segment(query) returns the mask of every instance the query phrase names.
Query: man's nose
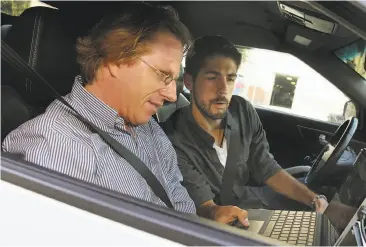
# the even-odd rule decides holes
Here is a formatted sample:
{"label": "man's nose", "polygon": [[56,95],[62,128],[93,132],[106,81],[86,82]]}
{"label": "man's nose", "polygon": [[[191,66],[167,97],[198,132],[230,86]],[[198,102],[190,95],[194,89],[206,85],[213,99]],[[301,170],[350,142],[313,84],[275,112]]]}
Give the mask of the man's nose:
{"label": "man's nose", "polygon": [[218,81],[218,91],[223,92],[227,93],[226,92],[228,91],[228,83],[227,78],[223,77],[221,77]]}
{"label": "man's nose", "polygon": [[176,81],[174,80],[162,89],[161,90],[161,94],[164,98],[164,100],[171,102],[175,102],[177,100],[176,87]]}

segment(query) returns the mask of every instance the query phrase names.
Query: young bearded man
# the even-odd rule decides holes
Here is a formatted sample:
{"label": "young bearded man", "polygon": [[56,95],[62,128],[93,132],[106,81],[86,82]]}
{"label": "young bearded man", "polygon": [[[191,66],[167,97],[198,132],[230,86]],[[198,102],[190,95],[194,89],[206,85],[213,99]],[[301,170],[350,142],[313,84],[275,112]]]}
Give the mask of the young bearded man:
{"label": "young bearded man", "polygon": [[[246,218],[247,212],[238,207],[242,201],[255,197],[271,208],[269,201],[277,197],[268,198],[263,189],[271,190],[273,195],[278,194],[277,198],[285,199],[280,194],[307,205],[315,204],[315,210],[323,213],[328,204],[325,198],[320,198],[303,184],[298,181],[281,168],[269,151],[269,147],[263,127],[257,114],[251,103],[240,97],[232,95],[238,69],[241,63],[241,55],[232,43],[220,36],[206,36],[195,41],[194,48],[186,60],[184,79],[185,86],[191,91],[191,105],[177,111],[163,126],[177,152],[179,166],[184,178],[183,183],[196,205],[198,214],[224,223],[228,223],[238,219],[244,225],[248,225]],[[221,205],[219,195],[228,152],[231,144],[230,135],[231,131],[236,131],[240,140],[237,169],[232,191],[233,195],[237,200],[236,206],[230,205]],[[259,187],[255,189],[248,186],[249,181],[253,181],[259,185],[266,184],[269,186]]]}

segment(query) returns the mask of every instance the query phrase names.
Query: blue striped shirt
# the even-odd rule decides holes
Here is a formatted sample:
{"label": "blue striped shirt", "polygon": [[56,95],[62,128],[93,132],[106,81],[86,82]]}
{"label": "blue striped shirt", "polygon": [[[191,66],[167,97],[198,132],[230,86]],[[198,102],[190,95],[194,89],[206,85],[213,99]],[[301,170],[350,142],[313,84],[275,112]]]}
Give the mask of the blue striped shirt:
{"label": "blue striped shirt", "polygon": [[[23,154],[25,160],[70,176],[113,190],[157,204],[167,206],[153,192],[146,182],[132,166],[109,147],[98,134],[91,132],[87,126],[75,117],[75,113],[56,99],[47,109],[45,113],[25,123],[8,135],[3,142],[4,151]],[[196,214],[196,209],[185,188],[181,185],[182,176],[178,167],[176,153],[165,134],[153,118],[146,124],[132,127],[127,132],[123,118],[119,117],[117,112],[84,89],[81,83],[81,76],[76,76],[72,91],[63,98],[71,105],[84,117],[106,132],[139,157],[158,179],[166,191],[175,209],[182,212]]]}

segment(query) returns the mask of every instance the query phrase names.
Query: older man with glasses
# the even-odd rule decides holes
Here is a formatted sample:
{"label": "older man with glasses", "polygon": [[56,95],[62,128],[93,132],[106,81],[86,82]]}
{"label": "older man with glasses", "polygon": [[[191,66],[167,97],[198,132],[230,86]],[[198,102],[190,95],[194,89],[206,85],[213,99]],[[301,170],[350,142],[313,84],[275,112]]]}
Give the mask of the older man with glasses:
{"label": "older man with glasses", "polygon": [[[86,119],[104,131],[138,157],[160,182],[175,210],[195,214],[196,209],[185,188],[181,185],[182,177],[178,167],[176,154],[169,140],[159,126],[152,118],[164,101],[176,101],[176,82],[185,48],[190,46],[191,38],[188,30],[180,21],[172,9],[140,4],[117,14],[105,17],[95,26],[87,36],[78,39],[77,44],[78,63],[81,67],[81,75],[76,76],[71,93],[63,98]],[[22,154],[25,160],[73,177],[163,206],[168,206],[154,192],[147,182],[124,158],[120,156],[97,134],[92,131],[87,124],[79,120],[72,111],[57,99],[47,109],[45,113],[27,122],[9,134],[3,142],[4,151]]]}

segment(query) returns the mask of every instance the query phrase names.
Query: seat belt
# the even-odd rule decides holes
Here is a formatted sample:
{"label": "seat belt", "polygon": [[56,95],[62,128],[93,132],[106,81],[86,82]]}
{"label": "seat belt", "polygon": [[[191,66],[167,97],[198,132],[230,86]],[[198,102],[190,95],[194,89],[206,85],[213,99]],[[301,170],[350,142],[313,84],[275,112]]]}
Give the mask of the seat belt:
{"label": "seat belt", "polygon": [[[219,196],[221,205],[237,205],[238,203],[236,199],[235,201],[233,188],[234,186],[234,182],[237,176],[238,166],[239,157],[241,152],[244,152],[241,148],[242,146],[240,142],[240,134],[236,129],[231,129],[230,138],[230,142],[228,148],[228,153],[225,167],[223,175],[221,187]],[[261,201],[258,197],[258,199],[251,199],[243,200],[239,202],[240,206],[247,208],[259,208],[263,206]]]}
{"label": "seat belt", "polygon": [[122,157],[144,178],[155,194],[157,196],[170,208],[174,208],[166,192],[161,184],[155,176],[139,158],[125,147],[98,127],[82,116],[66,101],[63,98],[51,85],[32,68],[10,47],[1,39],[1,57],[15,69],[19,71],[25,75],[25,76],[33,81],[37,81],[42,83],[52,90],[56,96],[58,100],[75,112],[78,119],[83,122],[90,126],[90,128],[100,135],[103,140],[117,153]]}
{"label": "seat belt", "polygon": [[223,175],[221,187],[220,192],[220,201],[221,205],[233,205],[235,200],[234,201],[233,190],[234,182],[236,178],[237,167],[239,154],[242,152],[240,143],[240,135],[235,129],[231,129],[230,139],[230,143],[228,143],[228,151],[226,163]]}

